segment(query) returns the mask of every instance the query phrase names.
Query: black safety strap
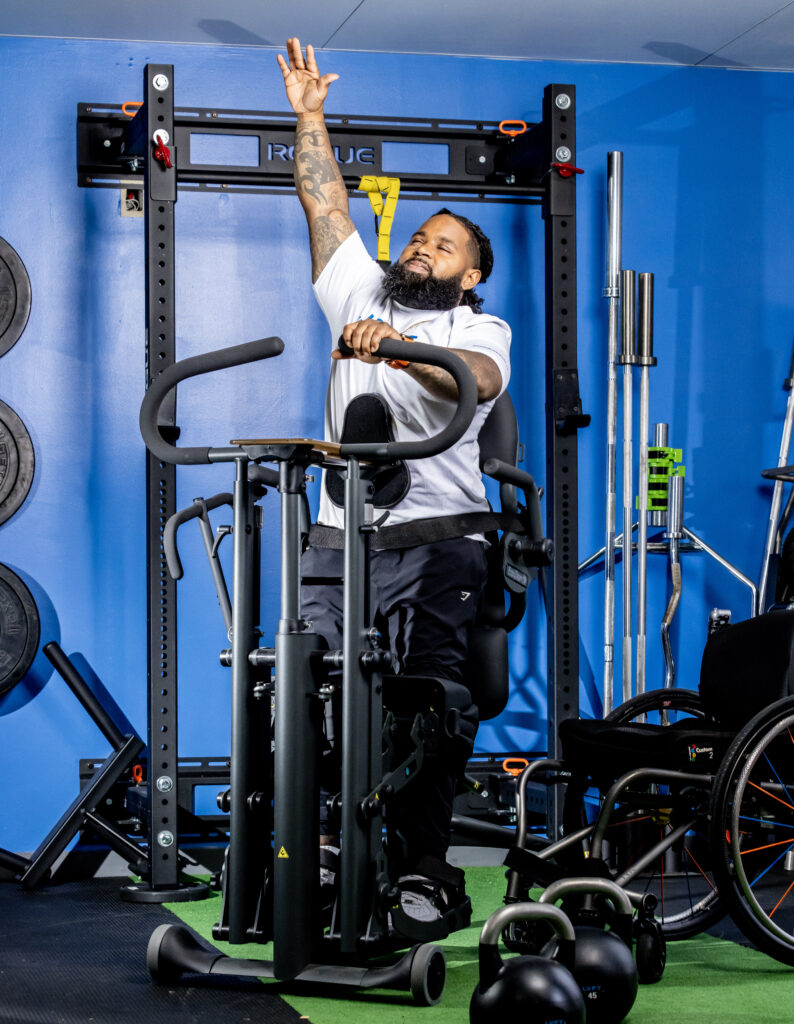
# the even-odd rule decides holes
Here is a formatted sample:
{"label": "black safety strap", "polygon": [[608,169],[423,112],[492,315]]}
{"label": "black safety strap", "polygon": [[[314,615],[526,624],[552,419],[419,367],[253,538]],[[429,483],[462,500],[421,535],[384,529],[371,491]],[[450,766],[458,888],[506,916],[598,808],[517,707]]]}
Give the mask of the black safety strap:
{"label": "black safety strap", "polygon": [[[370,548],[375,551],[409,548],[474,534],[500,531],[527,532],[527,526],[520,516],[506,513],[477,512],[448,516],[423,519],[397,525],[380,527],[371,535]],[[342,529],[315,524],[309,529],[309,543],[311,547],[342,550],[344,546],[344,533]]]}

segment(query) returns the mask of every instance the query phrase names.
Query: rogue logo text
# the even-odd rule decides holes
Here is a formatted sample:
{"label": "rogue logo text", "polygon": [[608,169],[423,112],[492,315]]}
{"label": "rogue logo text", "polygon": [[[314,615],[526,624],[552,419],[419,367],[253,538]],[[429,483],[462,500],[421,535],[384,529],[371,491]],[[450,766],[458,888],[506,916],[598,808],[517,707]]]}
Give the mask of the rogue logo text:
{"label": "rogue logo text", "polygon": [[[345,165],[355,163],[369,165],[375,165],[375,150],[372,146],[359,147],[338,145],[333,147],[334,156],[339,164]],[[271,162],[279,160],[286,162],[292,162],[294,153],[294,146],[288,146],[284,144],[270,142],[267,147],[267,160]]]}

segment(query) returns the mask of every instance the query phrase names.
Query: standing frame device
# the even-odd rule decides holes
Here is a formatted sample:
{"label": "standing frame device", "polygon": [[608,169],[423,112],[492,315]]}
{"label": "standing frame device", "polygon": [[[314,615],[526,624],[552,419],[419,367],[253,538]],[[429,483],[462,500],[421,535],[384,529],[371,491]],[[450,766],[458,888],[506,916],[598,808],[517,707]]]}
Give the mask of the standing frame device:
{"label": "standing frame device", "polygon": [[[446,145],[450,157],[447,173],[401,172],[401,195],[419,199],[465,202],[499,202],[540,206],[545,225],[547,532],[557,549],[547,577],[548,651],[548,756],[558,757],[558,726],[563,719],[579,717],[577,564],[578,560],[577,430],[590,422],[582,412],[577,367],[576,154],[576,109],[574,85],[551,84],[544,89],[542,120],[517,133],[501,131],[497,122],[325,115],[332,144],[345,158],[339,169],[352,196],[364,175],[381,174],[383,144],[394,142]],[[294,136],[294,118],[283,113],[174,106],[174,67],[151,63],[144,68],[143,103],[131,119],[117,103],[78,103],[77,130],[78,186],[141,191],[145,224],[146,386],[175,363],[175,270],[174,208],[180,192],[285,194],[293,189],[290,149]],[[179,872],[177,802],[170,797],[178,787],[176,584],[167,571],[162,538],[163,525],[176,511],[176,467],[147,451],[148,723],[149,876],[127,898],[156,901],[198,898],[203,889],[185,882]],[[258,166],[210,165],[191,162],[193,135],[248,136],[259,140]],[[160,406],[158,428],[169,444],[178,438],[176,391]],[[548,833],[556,836],[562,813],[553,794],[548,805]]]}

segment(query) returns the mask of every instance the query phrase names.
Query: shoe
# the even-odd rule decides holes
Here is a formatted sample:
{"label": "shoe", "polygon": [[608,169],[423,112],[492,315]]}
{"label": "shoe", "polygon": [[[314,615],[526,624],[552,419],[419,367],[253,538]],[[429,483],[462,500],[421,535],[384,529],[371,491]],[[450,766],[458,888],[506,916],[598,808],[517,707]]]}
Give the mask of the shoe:
{"label": "shoe", "polygon": [[426,941],[444,938],[451,932],[467,926],[471,919],[471,902],[465,891],[463,871],[453,867],[438,858],[422,856],[399,875],[396,886],[397,899],[393,899],[391,909],[392,923],[398,931],[410,938]]}
{"label": "shoe", "polygon": [[[423,922],[439,922],[451,908],[456,894],[452,894],[441,883],[422,875],[408,874],[399,877],[397,884],[400,896],[400,904],[404,912],[412,919]],[[461,898],[455,899],[455,906],[465,899],[465,891]]]}

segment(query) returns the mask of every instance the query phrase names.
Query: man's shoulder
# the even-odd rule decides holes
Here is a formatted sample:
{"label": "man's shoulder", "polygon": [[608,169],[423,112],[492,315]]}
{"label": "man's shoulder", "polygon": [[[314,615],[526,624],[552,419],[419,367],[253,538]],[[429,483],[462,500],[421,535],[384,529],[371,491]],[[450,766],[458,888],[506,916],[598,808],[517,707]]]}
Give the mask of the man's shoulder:
{"label": "man's shoulder", "polygon": [[509,324],[501,318],[488,312],[476,313],[468,306],[458,306],[453,311],[453,322],[456,329],[468,331],[482,329],[490,333],[503,331],[509,340],[511,331]]}
{"label": "man's shoulder", "polygon": [[357,229],[339,245],[315,282],[315,288],[321,288],[325,282],[342,274],[356,274],[357,280],[360,275],[367,283],[372,282],[379,283],[383,275],[381,268],[368,252]]}
{"label": "man's shoulder", "polygon": [[315,295],[326,317],[358,318],[353,315],[362,303],[368,306],[377,299],[382,288],[383,271],[374,259],[369,255],[359,234],[355,232],[340,245],[313,285]]}

